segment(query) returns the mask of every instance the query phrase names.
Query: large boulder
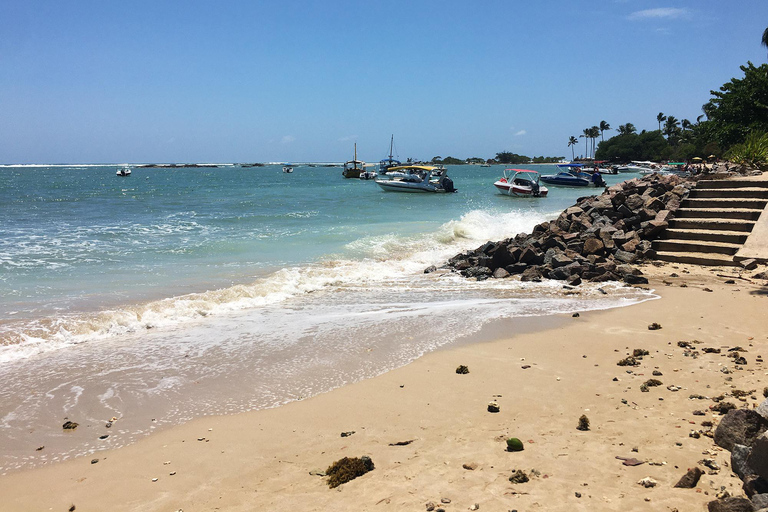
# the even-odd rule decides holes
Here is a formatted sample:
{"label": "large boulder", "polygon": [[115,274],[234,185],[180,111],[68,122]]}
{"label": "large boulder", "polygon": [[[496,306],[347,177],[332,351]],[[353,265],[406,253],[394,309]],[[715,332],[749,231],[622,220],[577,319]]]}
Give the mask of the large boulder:
{"label": "large boulder", "polygon": [[753,410],[745,409],[735,409],[730,411],[723,417],[716,430],[714,436],[715,443],[719,446],[727,450],[731,451],[735,444],[751,446],[759,436],[768,430],[768,421]]}
{"label": "large boulder", "polygon": [[731,451],[731,467],[734,473],[742,480],[746,480],[748,476],[752,475],[752,471],[749,467],[747,462],[751,449],[747,446],[739,444],[733,444]]}
{"label": "large boulder", "polygon": [[754,442],[751,447],[751,452],[747,460],[747,463],[750,469],[764,480],[768,481],[768,433],[763,432]]}
{"label": "large boulder", "polygon": [[750,500],[746,498],[738,497],[728,497],[726,498],[712,501],[707,504],[708,512],[754,512],[754,509]]}

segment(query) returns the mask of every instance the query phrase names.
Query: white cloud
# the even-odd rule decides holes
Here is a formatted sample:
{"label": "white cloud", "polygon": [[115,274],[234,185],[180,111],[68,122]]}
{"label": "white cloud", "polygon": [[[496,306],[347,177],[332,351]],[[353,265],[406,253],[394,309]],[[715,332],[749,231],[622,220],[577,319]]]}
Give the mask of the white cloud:
{"label": "white cloud", "polygon": [[688,9],[678,8],[657,8],[653,9],[648,9],[634,12],[629,15],[627,19],[634,20],[661,19],[675,19],[687,17],[689,13]]}
{"label": "white cloud", "polygon": [[295,141],[296,140],[294,136],[290,135],[287,135],[282,137],[281,142],[283,144],[289,144]]}
{"label": "white cloud", "polygon": [[354,140],[356,140],[358,136],[356,135],[351,135],[349,136],[345,136],[338,139],[339,142],[346,142]]}
{"label": "white cloud", "polygon": [[527,131],[525,130],[520,130],[513,135],[518,136],[526,135],[527,133]]}

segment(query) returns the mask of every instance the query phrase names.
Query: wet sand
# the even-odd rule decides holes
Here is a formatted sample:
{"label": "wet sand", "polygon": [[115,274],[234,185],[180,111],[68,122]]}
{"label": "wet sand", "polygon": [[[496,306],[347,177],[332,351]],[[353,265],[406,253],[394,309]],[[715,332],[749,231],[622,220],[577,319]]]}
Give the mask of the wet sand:
{"label": "wet sand", "polygon": [[[0,492],[7,510],[100,510],[163,511],[234,510],[424,510],[429,501],[447,510],[481,510],[702,510],[723,486],[733,495],[741,495],[741,482],[728,470],[729,453],[717,448],[709,437],[689,438],[691,430],[706,431],[702,421],[718,422],[720,416],[709,409],[715,402],[688,398],[693,394],[714,397],[721,395],[738,406],[751,407],[762,402],[766,365],[755,360],[768,346],[765,312],[768,305],[768,282],[717,276],[738,276],[738,271],[667,265],[644,267],[661,299],[625,308],[562,316],[553,328],[504,335],[499,339],[435,351],[400,369],[308,399],[272,409],[229,416],[204,418],[154,434],[131,446],[0,477]],[[342,457],[371,456],[375,470],[338,488],[329,490],[324,477],[312,475]],[[707,472],[694,490],[672,488],[687,469],[698,465]],[[676,342],[697,340],[694,346],[720,348],[722,353],[690,356]],[[638,367],[616,366],[635,349],[648,350]],[[737,370],[725,349],[741,345],[747,364]],[[515,485],[507,480],[516,468],[530,474],[530,482]],[[508,436],[523,440],[525,451],[512,453],[505,451]],[[654,377],[664,384],[642,393],[639,385]],[[698,463],[705,458],[714,459],[722,469],[714,473]],[[580,415],[590,418],[590,431],[576,430]],[[617,457],[633,457],[645,462],[637,466],[625,466]],[[645,488],[636,483],[646,476],[658,481],[657,487]],[[756,391],[741,401],[728,395],[735,390]],[[501,406],[498,414],[486,411],[492,399]],[[454,371],[458,365],[466,365],[471,373],[460,375]],[[648,330],[655,321],[662,329]],[[750,276],[765,268],[740,274]]]}

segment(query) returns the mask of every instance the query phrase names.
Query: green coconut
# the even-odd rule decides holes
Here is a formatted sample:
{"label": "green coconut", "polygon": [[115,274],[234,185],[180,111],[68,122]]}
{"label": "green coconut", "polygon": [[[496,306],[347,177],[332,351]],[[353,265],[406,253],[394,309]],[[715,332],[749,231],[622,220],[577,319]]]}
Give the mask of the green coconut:
{"label": "green coconut", "polygon": [[517,438],[509,438],[506,440],[507,446],[507,451],[514,452],[519,451],[523,451],[524,449],[523,443]]}

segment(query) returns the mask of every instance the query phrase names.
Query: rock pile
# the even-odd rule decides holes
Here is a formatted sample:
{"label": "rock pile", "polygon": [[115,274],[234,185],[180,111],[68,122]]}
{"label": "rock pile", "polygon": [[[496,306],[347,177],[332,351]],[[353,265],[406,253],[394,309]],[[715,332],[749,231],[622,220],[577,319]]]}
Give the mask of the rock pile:
{"label": "rock pile", "polygon": [[[768,398],[755,410],[743,409],[730,410],[724,417],[716,429],[714,439],[716,444],[731,452],[731,467],[733,471],[743,482],[743,490],[750,500],[741,499],[753,510],[768,510]],[[711,502],[708,510],[717,510],[721,503]]]}
{"label": "rock pile", "polygon": [[[692,187],[693,182],[674,175],[653,175],[638,179],[634,179],[609,187],[600,195],[579,198],[576,204],[562,212],[557,219],[537,225],[531,234],[523,234],[498,242],[488,242],[479,248],[455,256],[448,261],[448,267],[460,272],[464,276],[478,279],[503,278],[519,274],[522,281],[538,281],[545,278],[567,281],[571,286],[586,282],[622,281],[631,284],[647,283],[639,270],[630,265],[636,262],[655,258],[651,244],[667,227],[675,212]],[[431,266],[426,272],[434,270]]]}

